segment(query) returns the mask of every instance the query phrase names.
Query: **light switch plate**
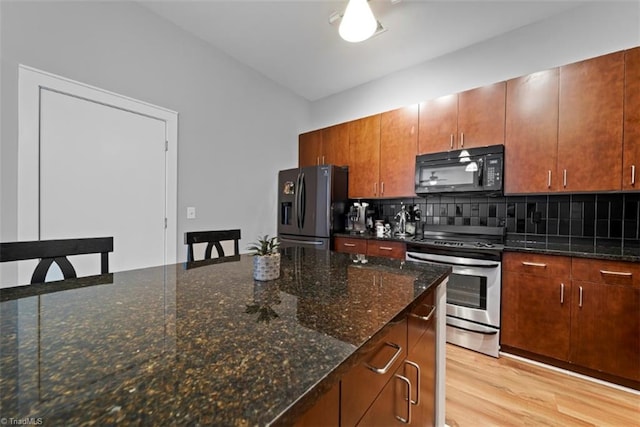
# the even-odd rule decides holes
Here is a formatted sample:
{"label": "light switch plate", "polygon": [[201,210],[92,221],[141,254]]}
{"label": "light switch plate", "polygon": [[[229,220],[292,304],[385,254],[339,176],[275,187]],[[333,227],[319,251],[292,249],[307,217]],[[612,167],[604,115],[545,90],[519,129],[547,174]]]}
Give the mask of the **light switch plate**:
{"label": "light switch plate", "polygon": [[195,219],[196,217],[196,208],[194,207],[187,207],[187,219]]}

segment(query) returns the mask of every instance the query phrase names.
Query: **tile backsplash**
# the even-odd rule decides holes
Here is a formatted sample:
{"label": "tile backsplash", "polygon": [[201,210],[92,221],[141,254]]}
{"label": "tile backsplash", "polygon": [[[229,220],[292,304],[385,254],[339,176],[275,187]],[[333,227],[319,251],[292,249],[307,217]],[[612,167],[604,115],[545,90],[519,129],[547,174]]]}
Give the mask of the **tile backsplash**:
{"label": "tile backsplash", "polygon": [[370,209],[375,210],[376,218],[393,221],[403,202],[408,207],[420,210],[420,224],[427,228],[433,224],[485,226],[506,226],[508,244],[512,246],[607,254],[640,256],[640,193],[609,193],[599,194],[546,195],[491,197],[449,196],[436,195],[425,198],[370,200]]}

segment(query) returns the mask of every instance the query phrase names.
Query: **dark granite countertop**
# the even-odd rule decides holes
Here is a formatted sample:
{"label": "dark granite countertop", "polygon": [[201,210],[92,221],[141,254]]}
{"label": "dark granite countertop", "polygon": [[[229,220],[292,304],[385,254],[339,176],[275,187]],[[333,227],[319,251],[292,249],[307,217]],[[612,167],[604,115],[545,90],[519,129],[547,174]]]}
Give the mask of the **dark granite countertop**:
{"label": "dark granite countertop", "polygon": [[356,238],[370,240],[393,241],[400,242],[404,243],[411,242],[414,236],[410,235],[404,237],[393,235],[386,235],[381,237],[374,233],[368,231],[363,233],[352,233],[348,232],[336,233],[335,232],[334,237],[339,237]]}
{"label": "dark granite countertop", "polygon": [[505,246],[505,251],[531,253],[553,255],[568,256],[573,257],[593,259],[619,261],[640,262],[640,256],[626,255],[622,255],[607,253],[600,253],[575,250],[570,250],[559,248],[526,247],[511,245]]}
{"label": "dark granite countertop", "polygon": [[[507,239],[505,246],[505,251],[533,253],[555,255],[559,255],[594,259],[635,262],[640,262],[640,256],[634,255],[626,255],[620,254],[620,247],[610,248],[604,247],[600,248],[590,245],[582,247],[577,245],[561,244],[549,244],[534,242],[523,242]],[[335,234],[334,236],[366,239],[371,240],[394,241],[408,243],[412,242],[413,236],[400,237],[398,236],[388,236],[380,237],[375,234],[370,232],[360,233],[349,233],[345,232]],[[597,253],[594,248],[599,250]]]}
{"label": "dark granite countertop", "polygon": [[[236,426],[286,424],[308,408],[319,394],[333,386],[361,357],[361,349],[384,334],[393,322],[402,318],[426,289],[442,281],[451,271],[447,267],[371,257],[367,264],[354,264],[349,254],[294,248],[283,249],[280,280],[256,283],[252,278],[252,257],[245,255],[231,258],[230,262],[208,262],[189,266],[182,264],[137,270],[21,288],[0,289],[0,417],[8,420],[41,419],[43,425],[213,425]],[[380,273],[388,279],[373,280]],[[395,275],[402,276],[402,280],[388,280]]]}

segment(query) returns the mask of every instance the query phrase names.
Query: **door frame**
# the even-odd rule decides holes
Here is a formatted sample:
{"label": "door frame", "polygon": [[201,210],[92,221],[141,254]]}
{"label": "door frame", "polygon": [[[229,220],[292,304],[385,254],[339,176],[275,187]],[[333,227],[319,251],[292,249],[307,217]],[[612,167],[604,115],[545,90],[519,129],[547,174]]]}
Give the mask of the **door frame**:
{"label": "door frame", "polygon": [[40,166],[40,94],[43,89],[105,105],[165,122],[165,135],[167,147],[167,154],[165,158],[165,216],[166,220],[165,235],[165,264],[177,263],[177,163],[178,113],[174,111],[112,92],[20,64],[18,68],[18,126],[18,167],[17,236],[18,240],[39,240],[40,236]]}

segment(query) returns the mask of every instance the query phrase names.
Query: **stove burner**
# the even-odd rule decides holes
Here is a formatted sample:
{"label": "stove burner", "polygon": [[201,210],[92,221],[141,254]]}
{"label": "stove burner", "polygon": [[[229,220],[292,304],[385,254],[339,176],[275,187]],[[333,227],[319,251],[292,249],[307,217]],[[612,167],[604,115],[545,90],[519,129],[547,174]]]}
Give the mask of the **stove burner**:
{"label": "stove burner", "polygon": [[481,247],[492,248],[495,246],[493,243],[485,242],[475,242],[475,246],[477,247]]}
{"label": "stove burner", "polygon": [[464,243],[462,242],[456,241],[436,240],[432,242],[437,245],[456,246],[460,247],[464,245]]}

